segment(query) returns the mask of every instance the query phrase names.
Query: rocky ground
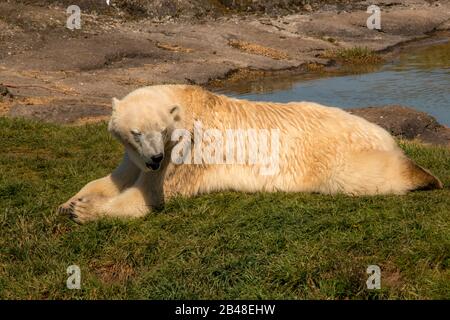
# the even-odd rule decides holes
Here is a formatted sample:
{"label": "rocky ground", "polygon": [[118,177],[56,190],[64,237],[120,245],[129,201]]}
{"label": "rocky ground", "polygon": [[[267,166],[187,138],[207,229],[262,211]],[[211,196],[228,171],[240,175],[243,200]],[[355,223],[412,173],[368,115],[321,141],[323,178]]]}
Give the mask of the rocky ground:
{"label": "rocky ground", "polygon": [[418,140],[422,142],[437,145],[450,146],[450,129],[438,123],[435,118],[424,112],[421,112],[414,109],[398,105],[390,105],[381,107],[370,107],[347,110],[351,113],[363,117],[369,121],[377,124],[389,131],[393,135],[400,138],[411,140]]}
{"label": "rocky ground", "polygon": [[[83,123],[108,117],[111,97],[121,97],[139,86],[166,83],[190,83],[211,86],[218,79],[226,79],[256,71],[302,73],[309,64],[330,64],[332,58],[322,58],[324,52],[340,48],[363,46],[382,52],[390,52],[400,44],[428,36],[439,30],[450,30],[450,1],[399,0],[369,1],[239,1],[218,1],[202,0],[190,1],[111,1],[110,6],[98,1],[83,0],[78,1],[82,11],[80,30],[66,29],[67,5],[77,1],[45,1],[7,0],[0,3],[0,90],[0,115],[22,116],[63,123]],[[404,136],[423,138],[427,131],[435,132],[440,137],[430,140],[449,144],[450,138],[441,133],[450,130],[438,125],[431,127],[427,121],[409,126],[421,128],[412,133],[401,131]],[[366,26],[366,8],[371,4],[377,4],[382,9],[382,30],[369,30]],[[375,120],[380,117],[397,117],[397,124],[406,119],[406,111],[399,113],[388,108],[355,112]],[[417,118],[417,114],[408,113],[410,119]]]}

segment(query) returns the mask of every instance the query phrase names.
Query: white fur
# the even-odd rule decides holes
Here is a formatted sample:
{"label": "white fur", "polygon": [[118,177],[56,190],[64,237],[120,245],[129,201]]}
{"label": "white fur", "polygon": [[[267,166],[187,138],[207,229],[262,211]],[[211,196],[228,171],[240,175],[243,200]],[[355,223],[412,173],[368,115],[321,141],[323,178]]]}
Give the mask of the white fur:
{"label": "white fur", "polygon": [[[216,95],[195,86],[164,85],[141,88],[131,93],[120,101],[115,99],[109,129],[125,146],[126,153],[122,164],[109,176],[90,183],[61,208],[70,212],[78,222],[84,222],[103,215],[136,217],[144,215],[153,207],[161,206],[166,198],[176,195],[192,196],[203,193],[230,190],[249,192],[263,191],[268,192],[282,191],[291,192],[317,192],[329,194],[344,193],[353,195],[402,194],[425,184],[417,180],[427,176],[406,158],[389,133],[380,127],[340,109],[327,107],[311,102],[303,102],[284,104],[245,101]],[[193,130],[194,121],[201,121],[203,127],[218,129],[223,132],[227,129],[276,129],[280,131],[279,172],[274,175],[260,175],[258,166],[249,164],[177,165],[170,162],[170,155],[175,143],[170,141],[171,133],[177,128]],[[145,164],[151,156],[164,149],[165,157],[160,170],[154,171],[147,169]],[[141,132],[141,137],[148,135],[144,143],[137,143],[132,131]]]}

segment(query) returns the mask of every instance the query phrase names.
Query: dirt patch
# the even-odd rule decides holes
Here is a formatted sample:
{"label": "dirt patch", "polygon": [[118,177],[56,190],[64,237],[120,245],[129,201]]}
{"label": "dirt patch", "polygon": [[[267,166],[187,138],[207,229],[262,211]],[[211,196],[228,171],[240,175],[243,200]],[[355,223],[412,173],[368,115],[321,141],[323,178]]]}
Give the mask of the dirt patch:
{"label": "dirt patch", "polygon": [[381,286],[382,288],[387,287],[394,290],[399,291],[403,289],[405,285],[405,282],[403,278],[399,268],[394,264],[392,262],[388,261],[389,262],[384,263],[380,266],[381,270]]}
{"label": "dirt patch", "polygon": [[135,272],[132,266],[124,262],[117,262],[109,261],[111,262],[93,264],[91,267],[96,275],[105,283],[115,283],[119,282],[121,283],[125,282],[129,279],[134,276]]}
{"label": "dirt patch", "polygon": [[16,104],[20,104],[25,106],[36,105],[45,105],[50,103],[56,98],[52,97],[41,96],[37,97],[27,97],[23,98],[9,99],[4,101],[0,101],[0,116],[8,115],[12,107],[16,105]]}
{"label": "dirt patch", "polygon": [[91,116],[85,117],[78,119],[73,123],[72,124],[76,126],[79,125],[83,125],[88,124],[97,123],[101,121],[107,121],[110,119],[110,115],[105,115],[107,114],[100,116]]}
{"label": "dirt patch", "polygon": [[13,105],[9,111],[8,116],[32,119],[37,119],[42,121],[68,124],[76,122],[84,118],[96,118],[98,121],[110,116],[111,111],[109,106],[80,104],[79,100],[57,100],[50,103],[51,104],[41,105],[29,105],[19,104]]}

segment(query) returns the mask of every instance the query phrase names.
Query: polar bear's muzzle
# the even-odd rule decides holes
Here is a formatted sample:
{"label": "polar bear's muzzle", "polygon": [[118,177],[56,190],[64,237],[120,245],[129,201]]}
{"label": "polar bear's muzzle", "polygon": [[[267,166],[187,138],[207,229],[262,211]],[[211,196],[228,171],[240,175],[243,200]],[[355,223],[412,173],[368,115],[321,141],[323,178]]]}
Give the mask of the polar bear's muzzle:
{"label": "polar bear's muzzle", "polygon": [[164,156],[163,152],[153,156],[151,156],[151,160],[146,162],[146,167],[153,170],[157,170],[160,168],[162,160],[163,160]]}

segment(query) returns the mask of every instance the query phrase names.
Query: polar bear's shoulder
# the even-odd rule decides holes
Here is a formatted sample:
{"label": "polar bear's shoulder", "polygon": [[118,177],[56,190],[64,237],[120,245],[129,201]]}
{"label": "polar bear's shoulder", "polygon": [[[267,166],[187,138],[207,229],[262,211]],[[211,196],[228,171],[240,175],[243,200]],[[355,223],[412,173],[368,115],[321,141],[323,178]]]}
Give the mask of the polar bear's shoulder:
{"label": "polar bear's shoulder", "polygon": [[187,90],[187,89],[192,86],[184,85],[151,85],[153,86],[148,86],[139,88],[131,92],[127,95],[124,98],[124,99],[142,96],[156,96],[160,95],[161,96],[173,94],[178,94],[183,91]]}

